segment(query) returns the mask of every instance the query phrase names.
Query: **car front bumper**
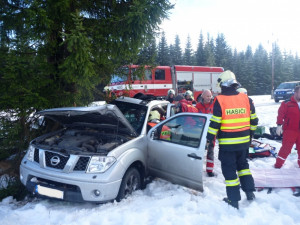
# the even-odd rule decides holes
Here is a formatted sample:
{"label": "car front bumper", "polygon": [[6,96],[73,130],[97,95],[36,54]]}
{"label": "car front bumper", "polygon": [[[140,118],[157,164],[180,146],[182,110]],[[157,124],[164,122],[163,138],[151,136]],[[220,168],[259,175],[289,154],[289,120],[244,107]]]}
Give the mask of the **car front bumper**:
{"label": "car front bumper", "polygon": [[63,173],[55,170],[43,169],[36,163],[23,160],[20,166],[20,179],[29,191],[41,197],[52,198],[75,202],[91,202],[100,203],[114,200],[117,196],[122,179],[118,179],[111,181],[108,174],[89,174],[84,172],[76,173]]}

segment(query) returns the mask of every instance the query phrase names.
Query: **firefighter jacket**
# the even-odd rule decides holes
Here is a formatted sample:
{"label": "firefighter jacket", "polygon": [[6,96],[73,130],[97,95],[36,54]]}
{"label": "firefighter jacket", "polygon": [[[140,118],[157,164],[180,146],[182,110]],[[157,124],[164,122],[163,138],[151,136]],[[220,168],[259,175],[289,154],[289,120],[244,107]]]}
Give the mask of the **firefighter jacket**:
{"label": "firefighter jacket", "polygon": [[294,98],[294,96],[292,96],[290,100],[285,100],[287,101],[282,102],[278,110],[277,123],[279,125],[283,125],[283,130],[289,130],[293,131],[300,132],[300,110],[297,102]]}
{"label": "firefighter jacket", "polygon": [[209,101],[211,102],[204,104],[206,103],[202,103],[204,102],[202,101],[196,104],[196,108],[197,108],[199,113],[209,114],[213,114],[213,100]]}
{"label": "firefighter jacket", "polygon": [[229,88],[220,95],[216,97],[214,104],[213,111],[213,115],[211,119],[210,124],[208,131],[207,138],[210,142],[214,139],[216,134],[219,141],[220,150],[230,151],[243,150],[249,148],[251,132],[252,133],[255,131],[258,123],[258,119],[255,112],[255,108],[248,96],[244,94],[238,92],[233,88]]}
{"label": "firefighter jacket", "polygon": [[183,101],[179,101],[181,102],[179,103],[181,107],[181,112],[189,112],[198,113],[198,109],[194,106],[190,104],[186,103],[183,99]]}

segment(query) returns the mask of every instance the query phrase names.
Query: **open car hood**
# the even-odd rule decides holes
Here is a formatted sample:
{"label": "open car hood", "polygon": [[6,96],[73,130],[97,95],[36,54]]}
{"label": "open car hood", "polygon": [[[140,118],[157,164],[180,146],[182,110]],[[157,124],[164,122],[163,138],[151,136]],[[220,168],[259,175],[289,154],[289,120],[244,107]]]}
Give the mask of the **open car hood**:
{"label": "open car hood", "polygon": [[115,127],[113,128],[118,129],[125,131],[132,136],[138,136],[135,130],[124,116],[117,106],[109,104],[98,106],[92,107],[73,107],[57,108],[49,109],[38,112],[38,114],[52,119],[52,120],[56,121],[64,126],[69,126],[79,124],[90,124],[95,126],[99,125],[99,126],[103,125]]}

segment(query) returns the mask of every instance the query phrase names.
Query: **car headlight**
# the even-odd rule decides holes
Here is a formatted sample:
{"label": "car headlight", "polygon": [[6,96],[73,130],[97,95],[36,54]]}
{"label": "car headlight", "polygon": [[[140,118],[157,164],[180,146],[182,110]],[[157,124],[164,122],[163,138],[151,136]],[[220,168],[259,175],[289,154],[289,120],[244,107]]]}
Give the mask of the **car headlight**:
{"label": "car headlight", "polygon": [[87,171],[87,173],[102,173],[104,172],[111,167],[116,160],[115,158],[110,156],[111,157],[105,156],[93,156],[90,161]]}
{"label": "car headlight", "polygon": [[34,154],[35,148],[31,145],[29,145],[27,152],[27,160],[33,162],[34,160]]}
{"label": "car headlight", "polygon": [[288,91],[287,94],[293,94],[293,92],[292,91]]}

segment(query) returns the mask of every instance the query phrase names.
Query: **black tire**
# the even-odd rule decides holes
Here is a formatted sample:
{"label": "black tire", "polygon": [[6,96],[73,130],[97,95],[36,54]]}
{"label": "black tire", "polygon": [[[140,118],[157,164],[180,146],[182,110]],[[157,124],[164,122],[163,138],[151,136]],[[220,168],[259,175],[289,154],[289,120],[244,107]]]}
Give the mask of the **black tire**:
{"label": "black tire", "polygon": [[129,168],[125,174],[122,180],[117,198],[116,199],[118,202],[132,194],[135,190],[137,190],[141,189],[141,176],[139,172],[136,168]]}
{"label": "black tire", "polygon": [[280,100],[275,98],[275,102],[278,103],[279,101]]}

